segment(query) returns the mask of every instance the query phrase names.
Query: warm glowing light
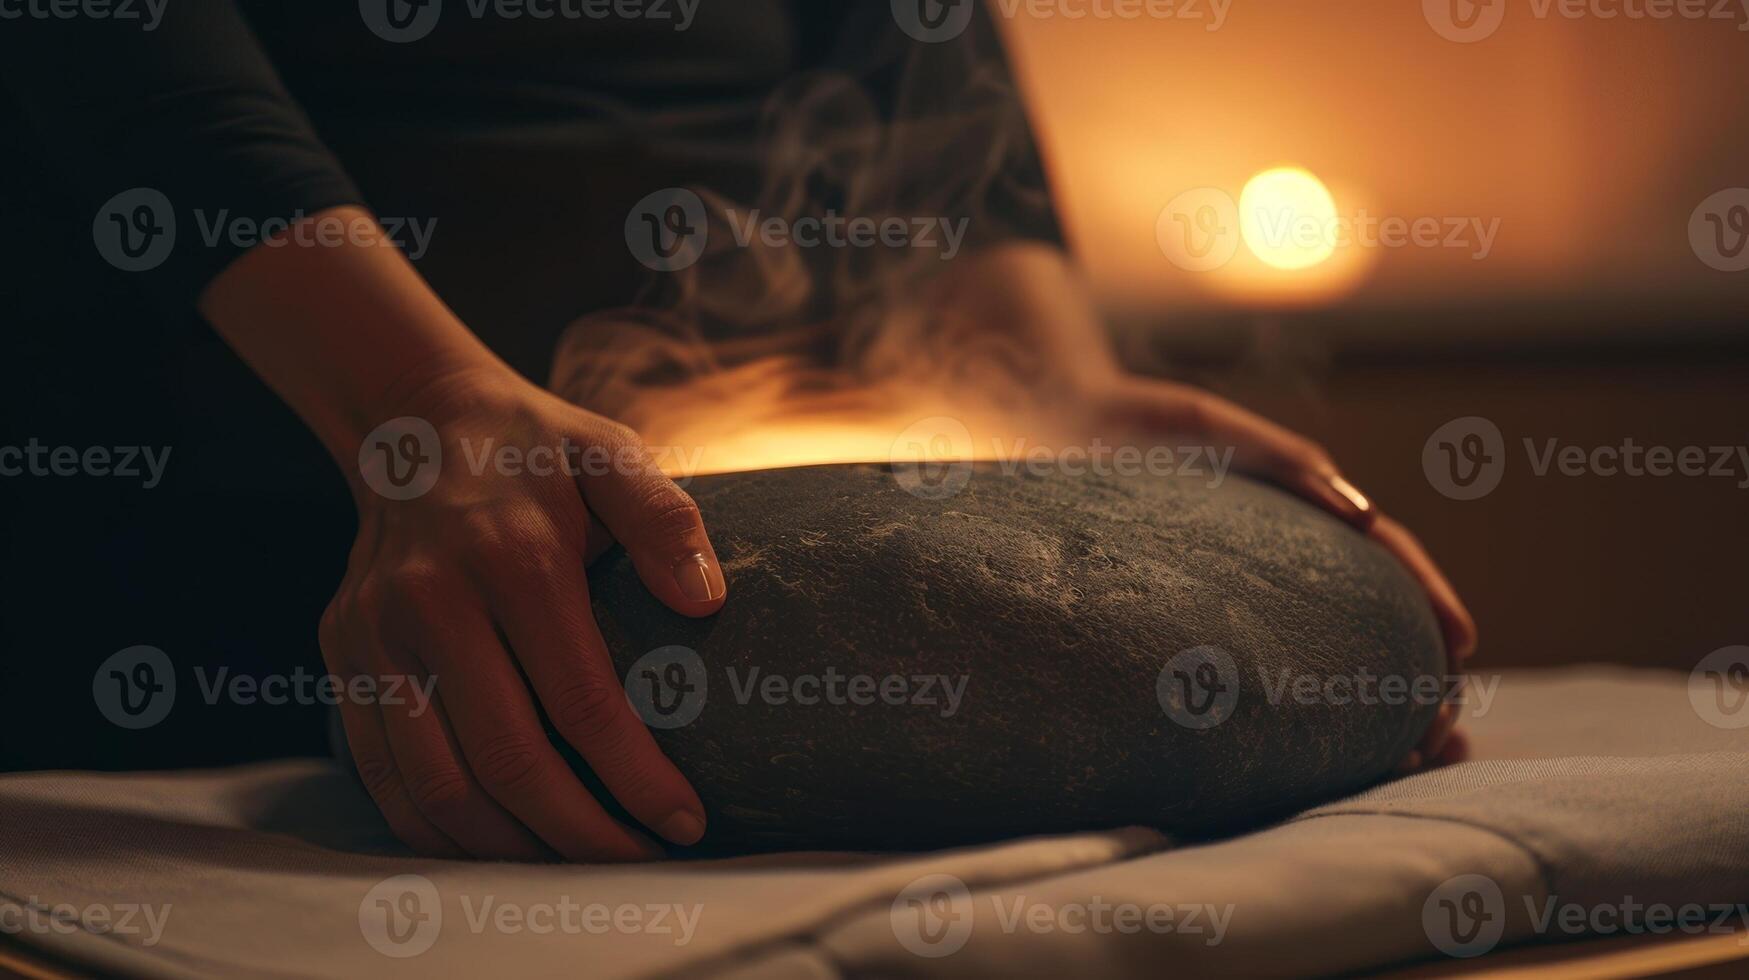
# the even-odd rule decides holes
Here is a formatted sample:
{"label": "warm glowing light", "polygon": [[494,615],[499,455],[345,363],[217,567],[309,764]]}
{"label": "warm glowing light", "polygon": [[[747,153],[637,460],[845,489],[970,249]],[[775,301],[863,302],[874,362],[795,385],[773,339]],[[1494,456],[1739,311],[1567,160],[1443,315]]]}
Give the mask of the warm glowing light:
{"label": "warm glowing light", "polygon": [[1295,167],[1281,167],[1262,172],[1251,178],[1242,190],[1239,205],[1241,234],[1246,245],[1264,263],[1277,269],[1292,270],[1308,268],[1326,261],[1333,253],[1338,231],[1338,216],[1334,199],[1322,182],[1308,171]]}

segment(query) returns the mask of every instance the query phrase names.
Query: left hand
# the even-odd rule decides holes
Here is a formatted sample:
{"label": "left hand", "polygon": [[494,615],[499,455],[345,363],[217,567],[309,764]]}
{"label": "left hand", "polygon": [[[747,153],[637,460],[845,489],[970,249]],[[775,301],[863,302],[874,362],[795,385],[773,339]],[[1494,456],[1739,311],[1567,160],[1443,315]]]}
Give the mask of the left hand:
{"label": "left hand", "polygon": [[[1211,393],[1193,386],[1126,376],[1099,388],[1094,408],[1101,429],[1165,433],[1206,440],[1210,445],[1234,446],[1234,467],[1298,494],[1367,534],[1399,559],[1427,592],[1443,632],[1449,676],[1462,677],[1464,662],[1475,652],[1477,627],[1454,589],[1415,537],[1400,524],[1380,513],[1370,499],[1343,477],[1328,453],[1316,443]],[[1409,771],[1461,761],[1467,755],[1467,738],[1456,727],[1459,705],[1449,700],[1442,704],[1434,722],[1400,769]]]}
{"label": "left hand", "polygon": [[[940,348],[931,355],[941,363],[993,358],[980,344],[996,349],[995,362],[1026,367],[1026,386],[1041,398],[1046,416],[1057,422],[1068,418],[1080,435],[1129,438],[1186,437],[1234,449],[1233,466],[1298,494],[1367,534],[1397,557],[1426,590],[1441,627],[1447,654],[1447,674],[1458,679],[1478,640],[1475,623],[1446,578],[1410,532],[1381,513],[1366,495],[1343,477],[1328,453],[1314,442],[1201,388],[1124,373],[1087,288],[1062,251],[1034,243],[1018,243],[981,252],[973,261],[957,263],[942,304],[949,314],[938,321],[959,326],[930,336]],[[1446,700],[1428,731],[1400,768],[1407,771],[1463,760],[1468,742],[1456,728],[1459,704]]]}

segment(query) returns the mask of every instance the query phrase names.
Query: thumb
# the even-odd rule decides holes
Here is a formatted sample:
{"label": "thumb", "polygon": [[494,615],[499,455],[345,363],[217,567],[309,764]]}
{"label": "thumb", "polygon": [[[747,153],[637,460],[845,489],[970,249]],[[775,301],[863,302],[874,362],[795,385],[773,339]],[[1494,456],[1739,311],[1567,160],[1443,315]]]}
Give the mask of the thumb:
{"label": "thumb", "polygon": [[579,476],[579,485],[588,507],[629,554],[645,587],[666,605],[685,616],[707,616],[720,609],[727,589],[724,576],[695,501],[655,465],[637,437],[616,433],[611,473]]}

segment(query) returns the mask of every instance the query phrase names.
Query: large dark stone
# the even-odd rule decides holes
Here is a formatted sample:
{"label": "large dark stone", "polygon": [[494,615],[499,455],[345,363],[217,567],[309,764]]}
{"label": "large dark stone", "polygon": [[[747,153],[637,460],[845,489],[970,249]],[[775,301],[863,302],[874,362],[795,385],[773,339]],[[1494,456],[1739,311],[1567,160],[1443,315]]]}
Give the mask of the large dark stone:
{"label": "large dark stone", "polygon": [[[1444,678],[1442,644],[1426,597],[1392,557],[1349,527],[1281,491],[1234,476],[1212,490],[1200,479],[1034,476],[980,464],[959,492],[935,500],[909,491],[889,466],[837,465],[700,477],[691,482],[730,584],[721,614],[699,621],[674,615],[648,595],[623,553],[604,555],[590,573],[596,613],[635,706],[657,726],[655,737],[697,788],[711,816],[704,850],[928,847],[1028,834],[1147,824],[1185,837],[1230,833],[1375,782],[1401,760],[1430,722],[1436,705],[1390,685]],[[956,706],[939,680],[924,687],[924,674],[965,685]]]}

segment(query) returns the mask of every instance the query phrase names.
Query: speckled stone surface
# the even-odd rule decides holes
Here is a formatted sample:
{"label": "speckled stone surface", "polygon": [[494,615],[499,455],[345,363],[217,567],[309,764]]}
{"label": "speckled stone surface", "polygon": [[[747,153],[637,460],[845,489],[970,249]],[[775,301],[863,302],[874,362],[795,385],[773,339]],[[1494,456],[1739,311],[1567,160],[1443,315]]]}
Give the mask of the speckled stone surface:
{"label": "speckled stone surface", "polygon": [[694,621],[672,614],[647,594],[623,553],[604,555],[590,573],[596,613],[635,706],[658,725],[655,737],[696,786],[711,816],[704,850],[922,847],[1141,823],[1186,837],[1232,833],[1375,782],[1406,754],[1435,713],[1433,700],[1391,687],[1386,676],[1430,686],[1443,676],[1443,649],[1428,600],[1389,554],[1345,525],[1279,490],[1231,475],[1213,490],[1200,478],[1033,475],[981,463],[956,493],[909,492],[889,466],[841,465],[698,477],[691,482],[729,581],[729,600],[718,616]]}

